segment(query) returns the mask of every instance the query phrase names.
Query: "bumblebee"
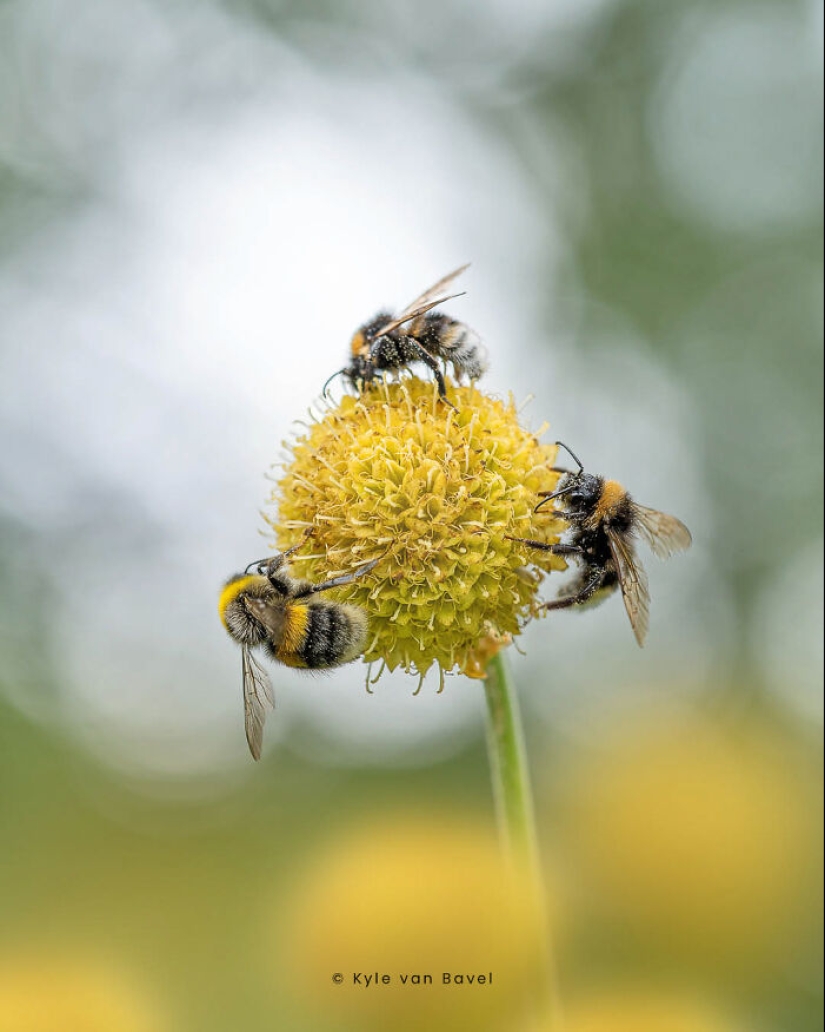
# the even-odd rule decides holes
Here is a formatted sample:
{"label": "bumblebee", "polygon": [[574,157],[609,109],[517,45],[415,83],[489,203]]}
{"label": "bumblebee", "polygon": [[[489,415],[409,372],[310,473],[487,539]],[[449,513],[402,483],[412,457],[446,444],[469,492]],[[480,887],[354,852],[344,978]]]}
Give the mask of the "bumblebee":
{"label": "bumblebee", "polygon": [[572,527],[569,543],[548,544],[530,539],[511,538],[526,545],[577,560],[581,568],[568,593],[542,605],[543,609],[554,610],[600,601],[620,588],[630,623],[639,646],[643,645],[647,633],[650,599],[646,574],[635,555],[635,539],[640,535],[657,557],[664,559],[691,546],[692,537],[687,527],[674,517],[636,503],[620,483],[598,475],[588,474],[574,453],[560,441],[555,443],[568,452],[579,468],[576,472],[554,468],[564,475],[555,492],[541,492],[542,501],[535,508],[536,513],[554,499],[565,499],[567,508],[553,510],[554,515],[567,521]]}
{"label": "bumblebee", "polygon": [[379,560],[372,561],[355,571],[319,584],[293,578],[284,565],[287,559],[304,541],[286,551],[250,564],[245,571],[230,578],[223,587],[219,600],[219,616],[227,632],[241,646],[246,738],[253,758],[260,759],[264,723],[267,711],[276,705],[269,675],[251,652],[259,646],[269,658],[294,668],[321,670],[339,666],[356,659],[365,649],[368,619],[362,608],[317,598],[320,593],[346,584],[370,571]]}
{"label": "bumblebee", "polygon": [[464,265],[441,279],[413,301],[397,317],[387,312],[381,312],[357,330],[351,340],[351,359],[349,365],[332,375],[324,386],[324,395],[331,380],[342,374],[358,391],[385,372],[399,370],[421,361],[430,368],[436,381],[441,399],[448,403],[444,377],[438,361],[451,364],[457,378],[477,379],[485,372],[487,363],[478,337],[470,328],[446,315],[432,311],[436,306],[461,295],[455,294],[438,297],[450,283],[469,266]]}

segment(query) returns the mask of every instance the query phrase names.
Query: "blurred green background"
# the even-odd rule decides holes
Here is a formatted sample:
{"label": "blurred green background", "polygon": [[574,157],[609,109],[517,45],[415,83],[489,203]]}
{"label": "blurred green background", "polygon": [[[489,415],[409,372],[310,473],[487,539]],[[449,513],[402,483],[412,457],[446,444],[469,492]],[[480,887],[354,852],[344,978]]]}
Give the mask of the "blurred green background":
{"label": "blurred green background", "polygon": [[[355,1030],[376,1028],[521,1029],[507,986],[517,985],[520,956],[507,935],[485,934],[466,857],[484,866],[492,818],[479,683],[453,677],[444,693],[389,675],[367,696],[359,667],[317,680],[275,671],[278,699],[261,765],[251,763],[243,738],[238,655],[215,619],[216,589],[230,572],[266,551],[259,514],[282,442],[343,358],[351,330],[381,306],[400,306],[450,268],[473,261],[456,314],[479,330],[492,357],[488,389],[527,400],[525,419],[570,443],[590,469],[619,477],[642,502],[680,515],[695,533],[692,553],[650,570],[654,609],[648,647],[638,652],[618,600],[590,614],[564,613],[529,628],[513,660],[524,707],[569,1032],[794,1032],[821,1028],[822,436],[822,3],[575,0],[393,3],[6,0],[0,7],[0,524],[0,1030]],[[329,984],[329,972],[363,970],[368,961],[386,965],[476,962],[509,974],[489,997],[370,996]]]}

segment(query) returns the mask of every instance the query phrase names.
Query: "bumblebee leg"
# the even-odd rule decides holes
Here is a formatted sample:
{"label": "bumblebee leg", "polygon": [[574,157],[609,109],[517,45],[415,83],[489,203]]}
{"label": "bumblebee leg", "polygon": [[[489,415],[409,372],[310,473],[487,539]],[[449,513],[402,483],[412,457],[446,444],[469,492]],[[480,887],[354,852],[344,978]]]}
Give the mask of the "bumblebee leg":
{"label": "bumblebee leg", "polygon": [[565,556],[580,555],[584,554],[584,549],[577,545],[571,544],[558,543],[551,546],[548,550],[554,555]]}
{"label": "bumblebee leg", "polygon": [[380,560],[378,559],[368,563],[356,570],[333,579],[314,585],[310,584],[300,590],[292,596],[295,599],[303,598],[324,591],[347,584],[369,572],[377,565]]}
{"label": "bumblebee leg", "polygon": [[579,546],[574,544],[556,543],[547,543],[531,539],[505,536],[510,540],[530,546],[555,555],[579,555],[584,554],[584,549]]}
{"label": "bumblebee leg", "polygon": [[277,571],[283,564],[286,559],[296,551],[303,546],[306,540],[314,531],[313,526],[305,529],[303,536],[300,541],[283,552],[254,561],[248,565],[245,571],[248,573],[251,568],[255,567],[259,575],[266,576]]}
{"label": "bumblebee leg", "polygon": [[411,360],[419,360],[425,363],[431,370],[437,383],[440,398],[448,405],[455,410],[455,406],[450,403],[447,397],[445,381],[437,359],[429,352],[413,337],[408,336],[401,338],[405,349],[409,350]]}
{"label": "bumblebee leg", "polygon": [[541,608],[547,610],[558,610],[568,608],[576,605],[585,603],[595,592],[599,587],[604,579],[601,571],[597,571],[582,589],[574,594],[567,596],[542,604]]}

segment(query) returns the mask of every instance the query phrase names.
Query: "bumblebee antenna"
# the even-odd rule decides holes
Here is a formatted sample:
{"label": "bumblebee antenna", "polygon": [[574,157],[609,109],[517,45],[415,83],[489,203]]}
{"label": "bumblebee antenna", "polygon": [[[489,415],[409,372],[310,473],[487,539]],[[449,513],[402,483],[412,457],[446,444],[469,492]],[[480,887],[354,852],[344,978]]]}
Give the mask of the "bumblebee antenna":
{"label": "bumblebee antenna", "polygon": [[288,557],[301,548],[306,541],[314,532],[314,527],[310,526],[305,528],[301,539],[294,545],[282,552],[277,552],[260,560],[253,561],[246,568],[244,572],[247,575],[251,569],[256,568],[261,575],[266,567],[271,573],[278,569]]}
{"label": "bumblebee antenna", "polygon": [[329,385],[336,377],[346,373],[346,369],[342,368],[330,376],[325,383],[322,390],[322,397],[328,400],[327,389]]}
{"label": "bumblebee antenna", "polygon": [[[564,448],[570,456],[577,464],[579,473],[583,472],[584,468],[582,463],[573,451],[562,441],[556,441],[555,443],[557,447]],[[559,495],[555,495],[551,497],[556,497]]]}
{"label": "bumblebee antenna", "polygon": [[542,494],[542,499],[534,509],[534,513],[539,511],[543,505],[552,500],[567,495],[572,488],[567,488],[551,493]]}
{"label": "bumblebee antenna", "polygon": [[[541,492],[541,500],[533,511],[538,512],[548,502],[554,499],[562,497],[571,491],[572,484],[554,492]],[[578,475],[582,473],[584,469],[583,465],[574,452],[563,441],[556,441],[554,445],[565,449],[578,466]],[[574,476],[567,471],[553,466],[554,471]]]}

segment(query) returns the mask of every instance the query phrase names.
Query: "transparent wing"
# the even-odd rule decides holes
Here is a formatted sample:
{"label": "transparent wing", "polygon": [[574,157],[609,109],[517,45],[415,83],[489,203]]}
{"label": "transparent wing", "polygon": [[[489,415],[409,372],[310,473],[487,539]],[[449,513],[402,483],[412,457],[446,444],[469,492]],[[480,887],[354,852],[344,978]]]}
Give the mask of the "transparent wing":
{"label": "transparent wing", "polygon": [[263,737],[263,730],[267,712],[276,705],[272,685],[267,673],[253,655],[248,647],[242,647],[243,689],[246,737],[252,755],[255,760],[260,760]]}
{"label": "transparent wing", "polygon": [[[400,318],[411,318],[415,315],[427,310],[426,306],[445,290],[448,285],[469,267],[469,262],[443,277],[408,304],[402,312]],[[438,305],[449,298],[442,298],[434,303]]]}
{"label": "transparent wing", "polygon": [[376,337],[389,333],[406,323],[450,300],[456,297],[462,296],[461,292],[439,298],[429,303],[424,304],[419,307],[401,314],[401,315],[380,327],[373,336]]}
{"label": "transparent wing", "polygon": [[608,530],[607,534],[612,554],[616,567],[624,603],[635,636],[639,646],[643,646],[648,629],[650,600],[647,577],[644,570],[635,557],[629,538]]}
{"label": "transparent wing", "polygon": [[634,503],[633,506],[636,523],[641,535],[656,556],[662,559],[668,558],[675,552],[683,551],[689,548],[692,542],[692,537],[687,527],[677,518],[647,507]]}
{"label": "transparent wing", "polygon": [[248,612],[262,625],[271,637],[279,640],[283,632],[284,616],[283,606],[274,605],[262,599],[254,598],[246,598],[244,602]]}

